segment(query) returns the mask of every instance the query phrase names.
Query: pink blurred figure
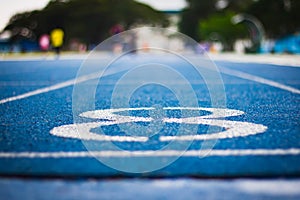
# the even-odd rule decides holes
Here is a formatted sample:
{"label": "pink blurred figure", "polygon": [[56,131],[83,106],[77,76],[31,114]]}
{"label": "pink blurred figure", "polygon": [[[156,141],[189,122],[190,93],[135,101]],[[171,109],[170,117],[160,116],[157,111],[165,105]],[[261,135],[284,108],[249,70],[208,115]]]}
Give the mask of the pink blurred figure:
{"label": "pink blurred figure", "polygon": [[42,51],[48,51],[50,46],[50,39],[49,35],[45,34],[41,36],[39,42],[40,47]]}

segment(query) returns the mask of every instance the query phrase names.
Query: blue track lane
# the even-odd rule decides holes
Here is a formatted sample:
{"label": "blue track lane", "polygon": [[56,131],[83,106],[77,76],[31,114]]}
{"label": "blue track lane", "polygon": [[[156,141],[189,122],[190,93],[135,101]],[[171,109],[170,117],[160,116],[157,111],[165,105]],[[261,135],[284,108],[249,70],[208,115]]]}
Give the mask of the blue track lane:
{"label": "blue track lane", "polygon": [[[280,177],[285,176],[298,177],[300,173],[300,153],[282,155],[250,155],[208,156],[203,158],[196,156],[187,156],[181,157],[171,164],[158,170],[140,174],[132,173],[125,173],[109,167],[92,157],[18,157],[10,157],[0,156],[0,175],[11,176],[17,175],[26,176],[67,177],[111,177],[115,176],[152,177],[194,176],[201,177]],[[264,133],[249,136],[223,139],[218,140],[213,150],[223,150],[264,149],[268,150],[281,149],[300,149],[300,95],[271,86],[225,74],[222,74],[226,95],[227,108],[243,111],[243,115],[225,118],[227,120],[260,124],[268,128]],[[78,139],[57,137],[50,134],[50,130],[56,127],[73,123],[72,106],[72,85],[63,88],[17,100],[0,104],[0,153],[43,152],[86,152],[87,150],[82,141]],[[73,61],[69,60],[59,60],[55,61],[0,61],[0,100],[66,81],[75,78],[82,60]],[[231,69],[271,80],[300,90],[300,68],[292,67],[261,64],[247,64],[224,62],[216,62],[219,68]],[[164,107],[174,107],[179,106],[178,100],[170,90],[158,85],[153,84],[144,86],[135,92],[129,102],[131,107],[150,107],[158,104]],[[124,73],[121,72],[107,76],[100,80],[101,84],[96,91],[97,98],[95,104],[97,109],[109,108],[111,94],[116,82]],[[203,107],[210,107],[211,103],[204,80],[194,80],[193,71],[185,67],[183,63],[175,63],[172,67],[188,77],[198,98],[198,103]],[[152,137],[148,143],[114,142],[120,148],[126,150],[156,150],[162,148],[166,143],[160,142],[157,137]],[[166,123],[158,135],[173,135],[178,129],[177,123]],[[103,132],[109,135],[123,135],[116,124],[101,128]],[[193,141],[187,150],[198,150],[203,141]],[[131,112],[130,115],[146,117],[150,114],[146,112]],[[180,117],[180,113],[171,111],[167,113],[167,117]],[[207,130],[207,126],[199,125],[197,133],[201,134]],[[123,165],[130,167],[131,163],[125,158],[121,158]],[[195,114],[201,116],[207,115],[210,113],[202,111]],[[160,162],[164,160],[163,156],[154,162]],[[92,130],[99,134],[99,127]],[[149,159],[149,165],[153,164]]]}

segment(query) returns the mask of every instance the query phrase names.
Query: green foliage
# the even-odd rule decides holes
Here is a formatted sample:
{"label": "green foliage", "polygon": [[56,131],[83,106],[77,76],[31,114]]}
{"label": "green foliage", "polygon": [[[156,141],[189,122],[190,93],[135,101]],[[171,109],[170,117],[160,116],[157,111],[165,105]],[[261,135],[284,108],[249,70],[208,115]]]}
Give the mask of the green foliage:
{"label": "green foliage", "polygon": [[201,1],[197,0],[187,0],[188,6],[187,8],[182,11],[181,16],[181,20],[179,24],[179,30],[183,33],[189,36],[198,41],[200,38],[198,32],[198,27],[199,19],[206,19],[209,15],[211,13],[215,11],[214,4],[215,4],[215,0],[204,1],[202,0]]}
{"label": "green foliage", "polygon": [[241,24],[236,25],[232,24],[231,19],[235,14],[232,12],[228,12],[224,13],[218,13],[211,16],[208,19],[204,20],[200,20],[199,27],[199,34],[202,39],[206,40],[210,40],[212,41],[217,40],[223,43],[224,44],[226,49],[232,49],[232,45],[235,40],[239,38],[243,38],[247,36],[247,31],[245,27]]}
{"label": "green foliage", "polygon": [[[5,28],[5,30],[11,30],[13,34],[12,40],[15,41],[25,38],[33,40],[37,40],[42,34],[48,33],[55,28],[62,28],[65,32],[65,41],[76,39],[87,44],[97,44],[108,36],[110,28],[116,24],[120,24],[127,28],[139,23],[148,24],[156,24],[162,26],[167,25],[167,19],[164,14],[155,10],[147,5],[130,0],[52,0],[45,8],[39,11],[26,12],[17,14],[10,19],[9,23]],[[32,33],[28,35],[21,34],[23,29],[28,30]]]}
{"label": "green foliage", "polygon": [[[236,13],[245,13],[256,17],[264,26],[268,38],[278,38],[288,34],[292,34],[300,30],[300,0],[186,0],[188,7],[181,12],[181,21],[179,25],[179,30],[198,41],[198,40],[206,38],[206,34],[198,30],[199,28],[199,21],[207,23],[201,26],[208,26],[213,29],[214,24],[219,23],[219,27],[222,27],[230,32],[233,28],[231,24],[224,22],[227,26],[223,25],[219,22],[214,22],[214,19],[221,20],[216,16],[226,16],[227,12]],[[217,4],[221,1],[225,2],[227,4],[222,8],[218,8]],[[236,34],[240,28],[236,27]],[[227,36],[227,31],[223,31]],[[235,32],[232,37],[236,37]]]}

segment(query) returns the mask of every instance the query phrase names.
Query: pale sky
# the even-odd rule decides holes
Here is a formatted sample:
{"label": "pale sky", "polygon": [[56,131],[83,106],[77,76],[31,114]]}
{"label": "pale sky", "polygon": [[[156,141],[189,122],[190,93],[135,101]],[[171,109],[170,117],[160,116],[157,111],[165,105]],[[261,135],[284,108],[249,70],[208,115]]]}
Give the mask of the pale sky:
{"label": "pale sky", "polygon": [[[19,12],[30,11],[36,9],[41,9],[51,0],[0,0],[0,32],[5,27],[9,20],[11,16]],[[185,1],[186,0],[138,0],[138,1],[149,4],[150,5],[156,9],[161,10],[179,10],[186,6]]]}

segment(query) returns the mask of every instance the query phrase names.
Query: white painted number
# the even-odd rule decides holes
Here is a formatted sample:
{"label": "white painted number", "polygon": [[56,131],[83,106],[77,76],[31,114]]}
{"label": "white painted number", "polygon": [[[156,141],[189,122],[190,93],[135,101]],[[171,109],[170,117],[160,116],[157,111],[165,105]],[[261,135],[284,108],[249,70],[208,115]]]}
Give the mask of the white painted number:
{"label": "white painted number", "polygon": [[[175,107],[167,107],[163,110],[198,110],[211,112],[211,114],[205,116],[201,116],[182,118],[163,118],[162,121],[166,123],[176,123],[199,124],[222,127],[225,129],[224,131],[208,134],[174,135],[176,136],[159,136],[159,141],[185,140],[209,140],[230,138],[239,137],[244,137],[265,132],[267,129],[266,125],[256,124],[248,122],[232,121],[223,119],[226,117],[238,116],[243,114],[243,112],[238,110],[214,108],[203,108]],[[95,119],[108,120],[106,121],[72,124],[56,127],[50,131],[51,134],[56,136],[70,138],[85,140],[110,141],[127,142],[146,142],[149,138],[146,136],[133,136],[129,135],[123,136],[115,136],[93,133],[91,129],[103,126],[136,122],[152,122],[154,119],[150,117],[123,116],[115,113],[126,111],[131,111],[152,110],[155,108],[147,107],[144,108],[126,108],[110,109],[90,111],[80,114],[81,117]]]}

